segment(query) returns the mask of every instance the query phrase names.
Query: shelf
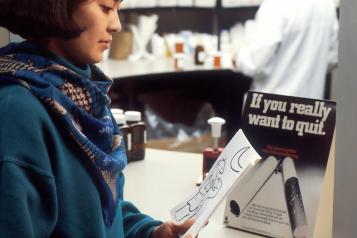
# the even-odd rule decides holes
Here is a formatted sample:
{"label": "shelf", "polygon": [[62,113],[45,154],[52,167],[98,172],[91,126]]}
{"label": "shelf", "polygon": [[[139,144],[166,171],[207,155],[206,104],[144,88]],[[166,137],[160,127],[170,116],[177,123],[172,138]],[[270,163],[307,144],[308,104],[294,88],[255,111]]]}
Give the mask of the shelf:
{"label": "shelf", "polygon": [[[203,66],[193,66],[183,71],[176,71],[171,61],[164,59],[159,59],[152,61],[142,60],[133,62],[122,60],[107,60],[97,64],[105,74],[114,79],[109,95],[112,101],[112,106],[121,108],[125,110],[134,110],[144,111],[146,106],[148,106],[161,115],[170,118],[174,121],[184,123],[191,125],[193,121],[188,122],[180,116],[176,117],[171,115],[167,115],[166,107],[170,108],[171,100],[175,100],[175,106],[181,105],[185,113],[192,118],[196,118],[197,111],[191,111],[186,108],[189,102],[195,105],[203,103],[210,103],[216,115],[226,118],[227,138],[231,138],[235,132],[239,129],[240,125],[244,93],[249,89],[251,83],[251,79],[238,72],[228,69],[214,69]],[[171,99],[169,101],[168,94]]]}
{"label": "shelf", "polygon": [[238,6],[236,7],[222,7],[221,6],[220,11],[252,11],[252,10],[256,11],[259,7],[260,6]]}
{"label": "shelf", "polygon": [[182,6],[168,7],[158,7],[136,8],[132,8],[122,9],[120,13],[121,14],[123,23],[128,22],[128,23],[135,22],[140,15],[146,15],[155,14],[159,16],[157,33],[161,34],[168,33],[176,33],[185,30],[191,30],[192,32],[205,33],[216,35],[219,35],[220,31],[224,29],[229,29],[237,23],[243,23],[249,19],[254,19],[259,6],[222,7],[222,2],[218,0],[216,6],[211,8],[205,7],[197,7],[193,6],[187,7]]}
{"label": "shelf", "polygon": [[126,78],[135,77],[149,75],[157,75],[174,73],[178,73],[180,74],[189,72],[198,72],[221,71],[232,71],[232,68],[227,68],[217,69],[204,65],[199,66],[193,65],[188,66],[184,71],[177,71],[174,67],[173,60],[165,58],[157,58],[154,60],[143,60],[133,61],[125,60],[107,59],[97,64],[97,65],[105,74],[114,79],[121,80],[119,79]]}
{"label": "shelf", "polygon": [[215,8],[204,8],[184,7],[180,8],[178,7],[176,8],[150,8],[123,10],[120,13],[122,22],[125,23],[137,22],[136,21],[139,15],[145,15],[156,14],[159,16],[158,23],[158,27],[157,32],[160,34],[171,32],[179,32],[183,30],[190,30],[194,32],[216,34],[217,24],[216,19],[218,14]]}
{"label": "shelf", "polygon": [[255,10],[260,6],[247,6],[227,7],[183,7],[177,6],[175,7],[153,7],[133,8],[121,9],[120,12],[123,13],[135,13],[148,12],[152,12],[181,11],[239,11],[244,10],[242,11],[249,10]]}
{"label": "shelf", "polygon": [[188,10],[193,11],[191,10],[200,11],[211,11],[217,9],[214,7],[209,8],[203,7],[151,7],[147,8],[146,7],[142,8],[135,8],[121,9],[120,12],[133,12],[150,11],[186,11]]}

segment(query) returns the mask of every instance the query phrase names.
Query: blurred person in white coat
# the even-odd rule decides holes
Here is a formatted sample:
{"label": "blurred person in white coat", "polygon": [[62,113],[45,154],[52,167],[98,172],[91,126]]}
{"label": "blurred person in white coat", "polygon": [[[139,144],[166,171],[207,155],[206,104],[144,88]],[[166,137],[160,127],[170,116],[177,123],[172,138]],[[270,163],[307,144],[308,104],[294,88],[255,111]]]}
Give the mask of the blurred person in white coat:
{"label": "blurred person in white coat", "polygon": [[259,8],[255,18],[256,32],[247,45],[239,49],[234,58],[234,62],[238,71],[253,78],[251,90],[262,92],[304,97],[322,99],[324,94],[326,74],[331,68],[337,64],[338,36],[338,23],[336,10],[336,6],[333,0],[264,0]]}

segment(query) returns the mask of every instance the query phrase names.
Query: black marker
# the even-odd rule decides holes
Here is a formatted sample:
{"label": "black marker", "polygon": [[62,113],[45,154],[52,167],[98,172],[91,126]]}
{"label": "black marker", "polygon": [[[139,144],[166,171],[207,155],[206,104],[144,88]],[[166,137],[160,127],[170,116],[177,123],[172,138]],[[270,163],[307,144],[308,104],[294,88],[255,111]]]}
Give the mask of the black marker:
{"label": "black marker", "polygon": [[290,220],[293,236],[295,238],[304,238],[308,237],[308,230],[305,212],[301,193],[297,176],[295,168],[294,161],[288,157],[283,160],[282,165],[282,171],[284,182],[286,202]]}

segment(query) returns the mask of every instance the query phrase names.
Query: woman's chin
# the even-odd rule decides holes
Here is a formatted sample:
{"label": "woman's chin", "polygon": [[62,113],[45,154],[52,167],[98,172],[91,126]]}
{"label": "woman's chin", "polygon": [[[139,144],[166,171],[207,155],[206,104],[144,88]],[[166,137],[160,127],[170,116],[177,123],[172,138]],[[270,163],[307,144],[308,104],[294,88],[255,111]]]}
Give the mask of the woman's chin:
{"label": "woman's chin", "polygon": [[90,64],[95,64],[101,62],[103,59],[103,55],[97,55],[99,56],[92,57],[89,59],[87,63]]}

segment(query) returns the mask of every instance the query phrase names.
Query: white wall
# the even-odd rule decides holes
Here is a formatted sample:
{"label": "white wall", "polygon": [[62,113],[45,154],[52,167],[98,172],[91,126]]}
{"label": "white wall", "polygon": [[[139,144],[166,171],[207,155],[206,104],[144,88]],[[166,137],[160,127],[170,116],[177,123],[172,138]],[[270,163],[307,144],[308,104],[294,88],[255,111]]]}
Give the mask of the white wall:
{"label": "white wall", "polygon": [[357,70],[356,66],[357,58],[357,0],[343,0],[340,4],[340,37],[338,76],[332,87],[333,94],[337,102],[336,157],[335,164],[334,203],[333,232],[333,237],[340,238],[353,238],[357,237],[357,92]]}

